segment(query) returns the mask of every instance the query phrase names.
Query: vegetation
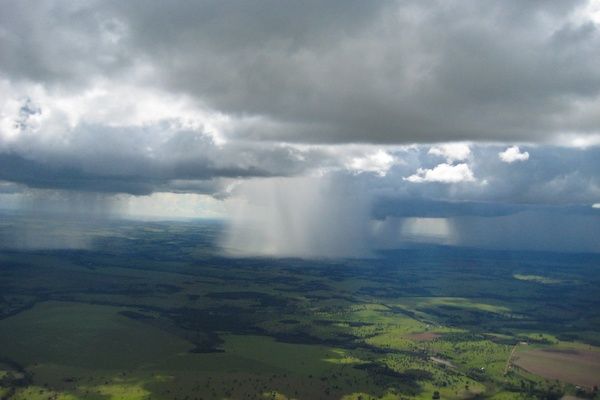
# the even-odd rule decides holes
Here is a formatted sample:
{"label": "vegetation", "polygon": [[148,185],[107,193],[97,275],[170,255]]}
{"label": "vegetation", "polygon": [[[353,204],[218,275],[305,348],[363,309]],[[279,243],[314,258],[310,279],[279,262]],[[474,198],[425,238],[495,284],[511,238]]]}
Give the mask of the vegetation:
{"label": "vegetation", "polygon": [[[378,258],[361,260],[235,259],[221,257],[216,241],[222,227],[216,223],[153,223],[115,222],[88,228],[95,244],[91,250],[0,251],[0,399],[342,399],[515,399],[560,398],[563,394],[594,398],[594,377],[600,377],[599,365],[594,363],[600,351],[599,256],[528,253],[513,254],[435,247],[381,253]],[[556,368],[534,368],[537,364],[553,362]],[[578,374],[556,373],[562,367]]]}

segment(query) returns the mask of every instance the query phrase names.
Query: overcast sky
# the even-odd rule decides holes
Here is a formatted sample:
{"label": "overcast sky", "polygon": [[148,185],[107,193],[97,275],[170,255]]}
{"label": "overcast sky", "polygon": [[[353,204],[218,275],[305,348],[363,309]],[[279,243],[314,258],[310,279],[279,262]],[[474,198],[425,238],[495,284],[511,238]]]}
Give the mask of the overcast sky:
{"label": "overcast sky", "polygon": [[223,244],[244,254],[351,256],[414,242],[506,248],[600,252],[600,152],[600,1],[484,0],[439,1],[192,1],[0,1],[0,208],[46,208],[83,214],[226,218],[231,227]]}

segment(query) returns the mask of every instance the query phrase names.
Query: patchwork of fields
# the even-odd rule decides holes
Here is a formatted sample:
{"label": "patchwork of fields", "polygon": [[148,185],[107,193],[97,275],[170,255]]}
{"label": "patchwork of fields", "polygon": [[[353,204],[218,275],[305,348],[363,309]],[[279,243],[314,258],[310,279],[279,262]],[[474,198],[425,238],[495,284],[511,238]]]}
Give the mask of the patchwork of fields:
{"label": "patchwork of fields", "polygon": [[88,228],[95,246],[86,250],[0,250],[0,399],[378,399],[461,399],[478,398],[511,399],[559,398],[564,395],[595,397],[593,386],[600,383],[600,300],[598,295],[600,258],[588,255],[514,254],[434,247],[383,253],[376,258],[362,260],[234,259],[222,257],[215,243],[222,226],[215,223],[152,223],[114,222],[110,225]]}

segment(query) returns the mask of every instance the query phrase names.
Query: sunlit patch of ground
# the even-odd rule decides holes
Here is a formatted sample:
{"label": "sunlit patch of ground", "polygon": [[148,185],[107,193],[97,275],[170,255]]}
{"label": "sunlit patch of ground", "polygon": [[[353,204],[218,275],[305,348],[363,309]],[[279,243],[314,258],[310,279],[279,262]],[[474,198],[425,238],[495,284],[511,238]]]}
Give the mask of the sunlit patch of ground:
{"label": "sunlit patch of ground", "polygon": [[58,400],[77,400],[81,398],[71,394],[65,393],[61,393],[41,387],[34,386],[30,386],[26,388],[19,388],[12,397],[9,398],[12,400],[45,400],[49,399]]}
{"label": "sunlit patch of ground", "polygon": [[339,349],[335,349],[331,352],[336,356],[323,359],[325,361],[336,364],[358,364],[366,362],[356,357],[349,355],[347,351]]}
{"label": "sunlit patch of ground", "polygon": [[538,342],[544,342],[553,344],[557,344],[560,342],[556,336],[546,333],[538,332],[536,333],[532,332],[530,333],[519,333],[518,337],[526,342],[530,342],[534,343]]}
{"label": "sunlit patch of ground", "polygon": [[475,310],[498,314],[505,314],[511,312],[509,308],[501,305],[486,303],[473,299],[458,297],[406,297],[402,299],[401,303],[395,304],[399,307],[409,310],[418,312],[431,307],[452,307],[470,310]]}
{"label": "sunlit patch of ground", "polygon": [[80,391],[84,391],[91,394],[96,394],[111,399],[143,400],[147,399],[152,393],[145,389],[140,384],[130,383],[111,383],[94,387],[84,388],[86,387],[79,388]]}

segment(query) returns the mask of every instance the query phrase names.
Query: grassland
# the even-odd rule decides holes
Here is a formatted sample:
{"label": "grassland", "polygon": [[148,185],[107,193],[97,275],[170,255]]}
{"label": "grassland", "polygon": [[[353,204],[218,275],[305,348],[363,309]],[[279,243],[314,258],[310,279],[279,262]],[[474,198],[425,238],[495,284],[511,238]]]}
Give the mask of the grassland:
{"label": "grassland", "polygon": [[[222,257],[214,243],[221,228],[216,224],[115,222],[110,225],[90,228],[87,236],[95,238],[91,248],[72,250],[0,250],[0,399],[129,399],[432,399],[437,394],[443,399],[519,399],[558,398],[563,395],[596,396],[592,388],[600,370],[595,357],[600,342],[600,301],[597,297],[599,257],[575,255],[571,257],[528,253],[512,255],[440,248],[420,249],[381,254],[378,258],[363,260],[232,259]],[[557,367],[557,374],[548,373],[549,364]],[[590,389],[578,390],[574,385],[584,385]]]}

